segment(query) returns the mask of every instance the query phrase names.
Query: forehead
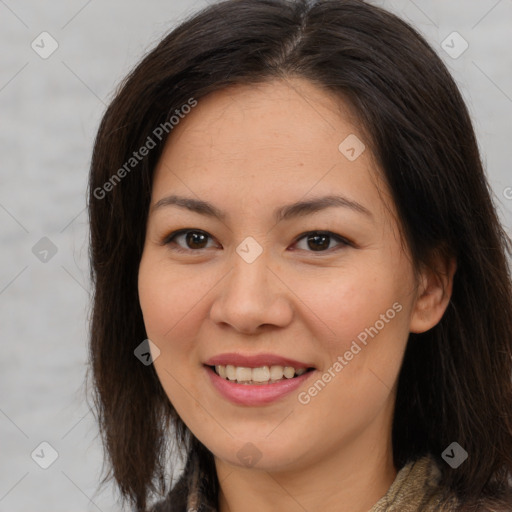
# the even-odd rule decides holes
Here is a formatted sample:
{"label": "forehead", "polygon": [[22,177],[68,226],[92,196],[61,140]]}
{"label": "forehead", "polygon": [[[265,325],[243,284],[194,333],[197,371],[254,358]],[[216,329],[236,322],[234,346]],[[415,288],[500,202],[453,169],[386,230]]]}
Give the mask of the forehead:
{"label": "forehead", "polygon": [[[184,136],[188,145],[195,145],[202,155],[208,150],[212,153],[218,152],[230,157],[264,149],[266,154],[274,149],[302,155],[320,151],[328,151],[337,156],[338,144],[344,137],[352,133],[360,132],[357,121],[349,106],[305,79],[275,80],[259,84],[244,85],[239,84],[214,92],[199,100],[198,105],[173,129],[167,145],[173,148]],[[242,147],[236,143],[243,143]]]}
{"label": "forehead", "polygon": [[298,199],[308,195],[320,195],[337,191],[351,197],[358,202],[375,205],[379,195],[375,180],[379,174],[369,150],[364,147],[365,138],[350,107],[337,98],[303,79],[273,81],[262,84],[233,86],[213,93],[199,100],[197,106],[174,127],[168,139],[154,176],[154,204],[163,194],[179,190],[202,198],[215,195],[219,201],[232,201],[234,196],[258,203],[271,202],[280,205],[283,194],[288,199]]}

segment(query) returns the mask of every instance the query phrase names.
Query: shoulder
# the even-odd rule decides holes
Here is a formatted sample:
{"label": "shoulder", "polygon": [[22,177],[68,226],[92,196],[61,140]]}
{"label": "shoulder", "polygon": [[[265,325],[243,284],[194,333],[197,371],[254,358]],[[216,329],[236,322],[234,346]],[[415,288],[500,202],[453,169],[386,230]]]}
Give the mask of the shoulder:
{"label": "shoulder", "polygon": [[416,460],[409,462],[400,469],[393,483],[387,492],[369,512],[512,512],[512,504],[508,505],[490,498],[482,498],[475,504],[471,505],[463,504],[455,492],[447,490],[442,484],[442,474],[441,469],[433,456],[427,455]]}
{"label": "shoulder", "polygon": [[482,498],[477,501],[479,502],[469,505],[460,505],[454,509],[457,512],[512,512],[512,498],[508,498],[503,500],[500,500],[496,498]]}
{"label": "shoulder", "polygon": [[416,474],[419,475],[419,480],[423,482],[424,498],[421,505],[418,510],[422,512],[512,512],[512,497],[505,499],[500,499],[492,496],[479,498],[476,502],[468,503],[459,496],[453,491],[447,490],[442,484],[442,473],[438,463],[433,456],[428,455],[413,463],[411,467],[416,467]]}

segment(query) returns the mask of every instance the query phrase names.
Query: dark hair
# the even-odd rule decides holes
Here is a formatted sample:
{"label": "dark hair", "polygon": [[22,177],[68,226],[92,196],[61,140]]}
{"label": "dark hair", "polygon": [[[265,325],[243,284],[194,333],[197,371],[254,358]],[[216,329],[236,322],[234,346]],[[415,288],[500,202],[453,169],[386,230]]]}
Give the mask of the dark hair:
{"label": "dark hair", "polygon": [[[89,181],[89,200],[92,276],[95,290],[90,330],[90,356],[96,413],[111,469],[102,483],[114,477],[123,498],[144,511],[151,492],[164,493],[170,426],[175,431],[178,445],[201,451],[202,465],[213,472],[212,455],[188,430],[170,403],[152,365],[144,366],[134,355],[134,349],[147,338],[138,298],[137,275],[143,248],[153,173],[167,136],[120,179],[113,181],[114,175],[148,139],[182,105],[233,84],[253,84],[294,77],[304,78],[349,104],[354,110],[397,207],[399,222],[415,268],[430,264],[435,253],[456,257],[457,265],[451,300],[441,321],[426,333],[410,335],[399,377],[392,435],[395,467],[430,453],[441,465],[443,486],[465,503],[507,492],[512,468],[512,288],[506,253],[511,254],[511,242],[499,221],[484,172],[468,110],[444,63],[418,32],[396,16],[360,0],[228,0],[212,5],[184,21],[147,54],[121,85],[105,113],[95,141]],[[441,460],[441,452],[456,440],[470,455],[456,471]]]}

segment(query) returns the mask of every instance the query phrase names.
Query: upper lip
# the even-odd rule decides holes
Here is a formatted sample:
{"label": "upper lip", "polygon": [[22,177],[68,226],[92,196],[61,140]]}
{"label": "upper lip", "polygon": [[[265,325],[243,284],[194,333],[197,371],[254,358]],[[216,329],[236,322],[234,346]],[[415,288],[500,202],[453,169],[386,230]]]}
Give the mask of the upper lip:
{"label": "upper lip", "polygon": [[314,366],[309,363],[302,362],[274,354],[266,353],[251,355],[245,355],[238,353],[223,353],[208,359],[204,364],[209,366],[224,365],[230,365],[242,367],[257,368],[257,367],[278,365],[283,366],[289,366],[296,369],[301,368],[309,368]]}

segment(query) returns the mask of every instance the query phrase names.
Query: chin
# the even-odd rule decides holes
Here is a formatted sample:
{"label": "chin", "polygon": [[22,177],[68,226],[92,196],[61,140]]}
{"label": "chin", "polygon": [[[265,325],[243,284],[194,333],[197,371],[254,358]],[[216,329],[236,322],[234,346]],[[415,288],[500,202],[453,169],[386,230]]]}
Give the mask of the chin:
{"label": "chin", "polygon": [[237,438],[236,440],[230,439],[229,446],[219,446],[214,443],[205,444],[214,455],[216,459],[220,460],[227,464],[236,466],[241,468],[254,469],[273,472],[290,470],[299,465],[302,458],[302,453],[298,453],[297,448],[304,449],[304,444],[298,440],[294,442],[288,437],[288,445],[284,444],[284,439],[278,438],[272,441],[256,436],[245,435],[243,439]]}

